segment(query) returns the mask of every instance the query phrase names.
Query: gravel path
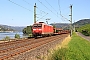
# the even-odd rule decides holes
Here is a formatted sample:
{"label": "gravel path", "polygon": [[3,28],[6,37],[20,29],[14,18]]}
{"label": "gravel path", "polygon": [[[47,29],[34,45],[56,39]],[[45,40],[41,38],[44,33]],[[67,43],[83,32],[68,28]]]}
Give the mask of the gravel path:
{"label": "gravel path", "polygon": [[90,36],[86,36],[80,33],[81,32],[76,32],[78,35],[87,40],[90,41]]}

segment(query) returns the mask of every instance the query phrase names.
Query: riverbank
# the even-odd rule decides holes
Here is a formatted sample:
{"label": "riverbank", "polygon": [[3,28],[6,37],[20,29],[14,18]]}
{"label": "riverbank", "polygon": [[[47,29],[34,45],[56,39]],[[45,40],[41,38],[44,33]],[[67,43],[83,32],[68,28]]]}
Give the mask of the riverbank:
{"label": "riverbank", "polygon": [[0,33],[10,33],[15,31],[0,31]]}
{"label": "riverbank", "polygon": [[7,36],[11,38],[9,39],[14,39],[15,38],[15,34],[19,34],[21,39],[22,38],[24,37],[22,32],[7,32],[3,33],[4,32],[0,33],[0,40],[2,40]]}

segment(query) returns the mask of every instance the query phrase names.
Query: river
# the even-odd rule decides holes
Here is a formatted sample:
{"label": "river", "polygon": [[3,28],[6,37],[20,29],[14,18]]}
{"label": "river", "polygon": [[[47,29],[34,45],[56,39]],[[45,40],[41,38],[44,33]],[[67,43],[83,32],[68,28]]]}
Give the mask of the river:
{"label": "river", "polygon": [[4,32],[0,33],[0,40],[4,39],[4,37],[9,36],[12,40],[15,36],[15,34],[19,34],[21,39],[23,37],[24,37],[22,32],[7,32],[3,33]]}

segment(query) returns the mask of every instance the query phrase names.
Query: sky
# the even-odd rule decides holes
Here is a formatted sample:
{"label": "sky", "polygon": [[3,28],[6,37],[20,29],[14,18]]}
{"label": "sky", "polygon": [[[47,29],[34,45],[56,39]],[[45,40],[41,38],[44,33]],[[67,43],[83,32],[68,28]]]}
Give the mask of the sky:
{"label": "sky", "polygon": [[[34,22],[34,6],[36,2],[36,8],[37,6],[36,11],[36,18],[37,22],[41,22],[42,21],[46,23],[46,19],[50,19],[48,21],[48,24],[53,23],[69,23],[71,22],[67,20],[70,20],[70,15],[69,17],[70,13],[70,5],[72,5],[72,21],[75,22],[79,21],[81,19],[90,18],[90,0],[0,0],[0,24],[4,25],[15,26],[28,26],[33,24]],[[65,17],[62,17],[63,16]],[[68,19],[65,19],[66,18]]]}

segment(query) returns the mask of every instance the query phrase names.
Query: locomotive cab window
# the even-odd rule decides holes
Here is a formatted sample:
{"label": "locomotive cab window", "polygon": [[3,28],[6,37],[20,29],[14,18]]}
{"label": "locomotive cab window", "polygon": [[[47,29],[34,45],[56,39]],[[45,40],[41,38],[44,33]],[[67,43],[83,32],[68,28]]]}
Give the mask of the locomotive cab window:
{"label": "locomotive cab window", "polygon": [[34,24],[33,27],[37,27],[37,24]]}
{"label": "locomotive cab window", "polygon": [[33,26],[34,28],[41,27],[42,27],[42,24],[34,24]]}
{"label": "locomotive cab window", "polygon": [[42,24],[38,24],[38,27],[42,27]]}

